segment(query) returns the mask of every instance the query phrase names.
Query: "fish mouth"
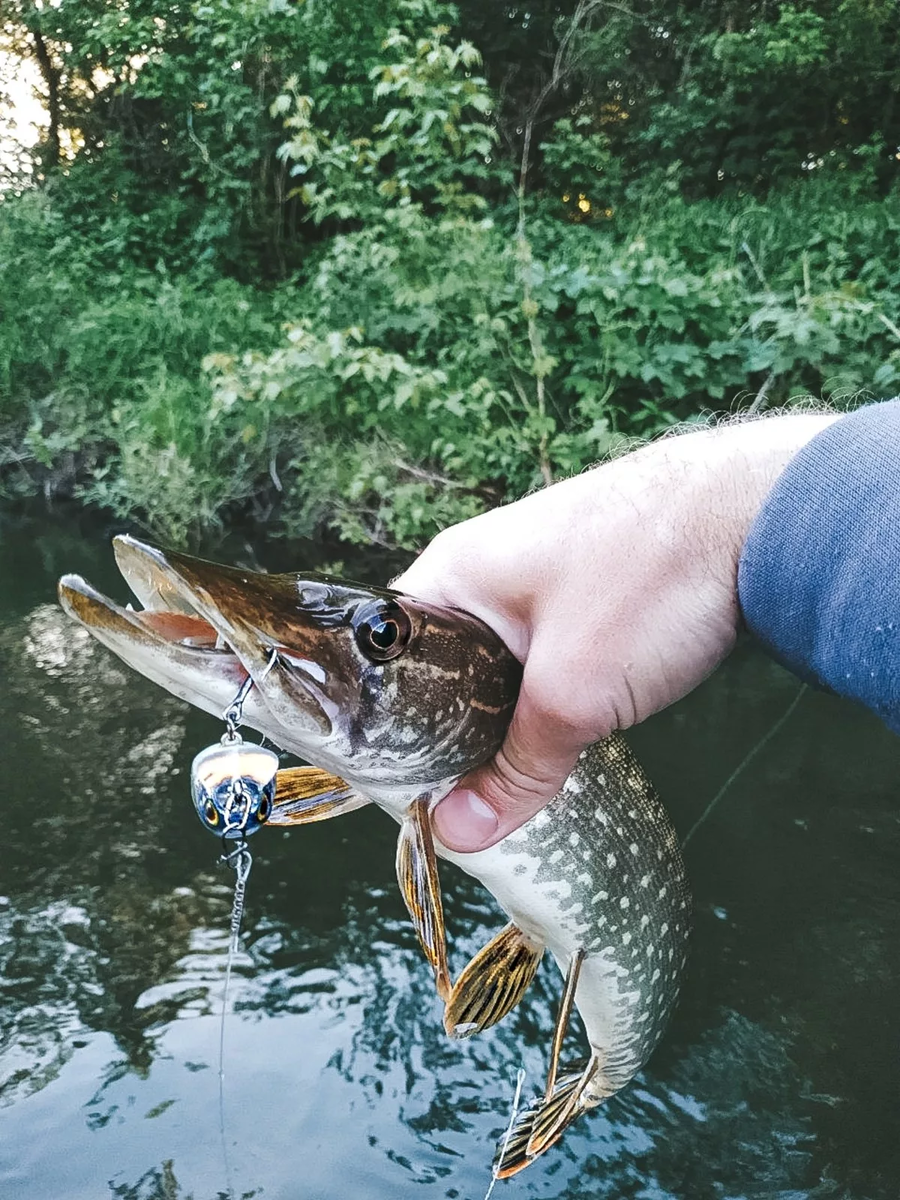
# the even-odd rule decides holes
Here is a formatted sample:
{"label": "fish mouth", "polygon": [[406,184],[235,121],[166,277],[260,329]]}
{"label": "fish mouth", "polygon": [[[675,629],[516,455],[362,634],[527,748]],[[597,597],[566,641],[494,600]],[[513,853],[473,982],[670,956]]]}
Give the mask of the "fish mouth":
{"label": "fish mouth", "polygon": [[[65,612],[134,669],[177,696],[214,715],[223,715],[249,678],[254,682],[243,704],[242,721],[299,754],[309,753],[310,744],[330,737],[335,706],[323,685],[325,674],[318,662],[317,628],[304,620],[296,584],[283,577],[225,567],[186,555],[165,551],[129,536],[119,536],[113,542],[118,567],[141,608],[116,604],[78,575],[65,575],[59,582],[59,600]],[[287,646],[279,635],[287,623],[292,635]]]}

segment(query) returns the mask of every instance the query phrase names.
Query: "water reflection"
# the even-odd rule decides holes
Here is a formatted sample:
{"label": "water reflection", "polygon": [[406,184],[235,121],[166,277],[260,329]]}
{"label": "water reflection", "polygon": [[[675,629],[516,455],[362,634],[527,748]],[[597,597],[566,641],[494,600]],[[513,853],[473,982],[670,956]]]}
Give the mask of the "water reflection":
{"label": "water reflection", "polygon": [[[230,877],[214,869],[216,846],[193,816],[183,769],[217,727],[124,670],[80,631],[69,626],[49,599],[59,571],[83,568],[105,587],[113,568],[102,543],[30,530],[0,540],[0,647],[4,841],[0,881],[0,1196],[13,1200],[42,1196],[199,1200],[228,1194],[218,1123],[218,1022],[227,947]],[[896,1091],[900,828],[895,783],[900,743],[843,704],[810,694],[784,731],[741,778],[690,846],[689,863],[697,899],[697,932],[684,1000],[660,1051],[635,1085],[572,1130],[561,1147],[497,1193],[513,1196],[720,1200],[730,1197],[894,1199],[900,1192]],[[468,1043],[451,1043],[442,1035],[433,988],[391,878],[395,827],[378,812],[366,811],[295,833],[265,831],[255,841],[242,948],[233,976],[226,1040],[226,1134],[236,1197],[386,1197],[410,1194],[481,1200],[495,1139],[506,1125],[516,1069],[526,1067],[529,1090],[539,1088],[559,985],[552,967],[542,968],[530,997],[502,1026]],[[686,830],[733,767],[787,706],[796,685],[763,661],[745,654],[698,696],[635,733],[634,742],[667,796],[681,828]],[[474,883],[446,870],[446,906],[456,968],[495,931],[501,917]]]}

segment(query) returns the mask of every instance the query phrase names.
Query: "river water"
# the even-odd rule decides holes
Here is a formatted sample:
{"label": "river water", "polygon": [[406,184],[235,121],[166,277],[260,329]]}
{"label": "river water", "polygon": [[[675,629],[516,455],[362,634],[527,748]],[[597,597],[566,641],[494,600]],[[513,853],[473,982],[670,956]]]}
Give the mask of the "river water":
{"label": "river water", "polygon": [[[56,577],[74,569],[124,599],[105,531],[43,516],[0,525],[0,1197],[5,1200],[218,1200],[231,1195],[272,1200],[483,1200],[496,1137],[506,1125],[517,1069],[525,1067],[527,1096],[540,1087],[560,979],[546,963],[526,1000],[499,1027],[464,1044],[443,1037],[431,980],[403,911],[392,873],[396,826],[379,811],[363,811],[299,831],[263,830],[254,840],[242,945],[232,978],[225,1037],[225,1146],[220,1135],[218,1045],[231,893],[229,876],[216,868],[217,844],[196,820],[187,791],[191,756],[219,735],[220,726],[132,674],[63,617],[54,599]],[[654,1060],[628,1089],[573,1127],[559,1146],[494,1193],[501,1200],[525,1197],[626,1200],[896,1200],[900,1193],[900,743],[862,710],[808,691],[784,725],[737,778],[687,848],[697,925],[683,1000]],[[746,645],[710,683],[630,736],[684,834],[741,760],[787,709],[798,690],[796,681]],[[444,866],[445,905],[455,971],[502,923],[493,901],[473,881]]]}

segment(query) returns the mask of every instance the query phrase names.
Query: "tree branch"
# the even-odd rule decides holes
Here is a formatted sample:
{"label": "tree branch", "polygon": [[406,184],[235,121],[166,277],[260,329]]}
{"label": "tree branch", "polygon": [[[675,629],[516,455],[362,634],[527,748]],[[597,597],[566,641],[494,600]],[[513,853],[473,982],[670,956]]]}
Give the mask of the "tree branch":
{"label": "tree branch", "polygon": [[49,123],[47,139],[44,152],[45,170],[50,170],[59,164],[61,152],[60,136],[61,118],[60,87],[61,72],[54,64],[51,54],[37,23],[30,30],[33,39],[35,56],[47,90],[47,99]]}

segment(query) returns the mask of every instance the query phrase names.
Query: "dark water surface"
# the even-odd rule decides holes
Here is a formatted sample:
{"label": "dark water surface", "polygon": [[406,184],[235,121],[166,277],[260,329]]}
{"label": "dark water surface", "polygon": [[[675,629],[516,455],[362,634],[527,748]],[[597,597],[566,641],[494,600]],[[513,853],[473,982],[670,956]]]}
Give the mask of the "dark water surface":
{"label": "dark water surface", "polygon": [[[106,538],[48,518],[0,527],[0,1195],[3,1200],[213,1200],[229,1194],[218,1110],[218,1021],[226,959],[231,877],[216,869],[217,844],[197,823],[188,795],[187,767],[220,727],[131,673],[65,619],[53,600],[56,577],[73,569],[122,596]],[[575,1126],[561,1145],[495,1193],[496,1197],[722,1200],[741,1198],[896,1200],[900,1193],[900,743],[864,713],[829,697],[807,693],[788,722],[741,775],[687,849],[696,903],[696,933],[683,1001],[653,1062],[627,1090]],[[417,949],[392,877],[396,827],[383,813],[366,811],[290,833],[266,829],[255,838],[243,943],[232,980],[226,1038],[226,1137],[234,1196],[286,1200],[483,1199],[495,1140],[506,1124],[517,1068],[528,1072],[527,1094],[540,1087],[559,979],[548,964],[525,1002],[500,1027],[465,1044],[444,1038],[429,972]],[[637,730],[631,739],[685,833],[739,761],[786,709],[798,687],[794,680],[747,648],[695,696]],[[455,970],[502,922],[492,900],[474,883],[445,865],[444,883]]]}

